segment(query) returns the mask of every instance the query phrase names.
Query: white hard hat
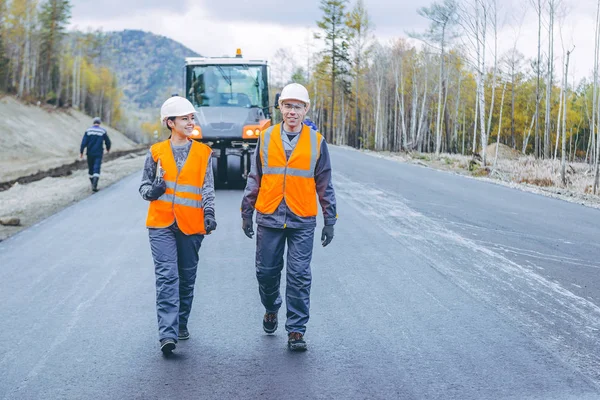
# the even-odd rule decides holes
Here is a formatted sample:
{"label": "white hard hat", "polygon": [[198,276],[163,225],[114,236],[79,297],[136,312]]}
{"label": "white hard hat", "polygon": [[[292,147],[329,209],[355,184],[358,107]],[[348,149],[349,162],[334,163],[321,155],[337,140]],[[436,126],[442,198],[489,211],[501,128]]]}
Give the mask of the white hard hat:
{"label": "white hard hat", "polygon": [[287,84],[283,89],[279,98],[279,102],[286,100],[296,100],[301,101],[308,105],[310,104],[309,95],[307,89],[303,85],[296,83]]}
{"label": "white hard hat", "polygon": [[160,115],[161,113],[161,123],[166,124],[165,120],[169,117],[173,117],[182,116],[190,114],[197,112],[191,102],[185,98],[178,96],[172,96],[164,102],[161,108]]}

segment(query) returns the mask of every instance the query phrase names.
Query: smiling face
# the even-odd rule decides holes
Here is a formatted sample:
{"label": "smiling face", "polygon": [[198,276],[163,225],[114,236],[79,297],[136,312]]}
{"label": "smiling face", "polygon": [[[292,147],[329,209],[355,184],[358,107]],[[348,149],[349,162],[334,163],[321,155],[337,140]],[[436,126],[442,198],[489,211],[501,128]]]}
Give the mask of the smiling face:
{"label": "smiling face", "polygon": [[189,137],[192,135],[195,123],[194,122],[194,113],[183,116],[179,116],[172,120],[168,120],[167,123],[171,130],[173,134],[177,134],[181,136]]}
{"label": "smiling face", "polygon": [[282,100],[280,106],[284,122],[284,130],[291,132],[299,132],[301,128],[302,121],[303,121],[310,107],[301,101],[295,100]]}

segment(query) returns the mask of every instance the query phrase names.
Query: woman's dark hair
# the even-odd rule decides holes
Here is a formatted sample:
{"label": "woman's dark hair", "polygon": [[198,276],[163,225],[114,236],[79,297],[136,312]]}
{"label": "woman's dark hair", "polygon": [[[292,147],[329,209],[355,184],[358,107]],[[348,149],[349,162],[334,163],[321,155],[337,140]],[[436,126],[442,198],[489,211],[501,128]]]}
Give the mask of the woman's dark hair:
{"label": "woman's dark hair", "polygon": [[168,125],[168,121],[175,121],[176,117],[168,117],[167,120],[166,125],[169,130],[170,131],[171,131],[171,127]]}

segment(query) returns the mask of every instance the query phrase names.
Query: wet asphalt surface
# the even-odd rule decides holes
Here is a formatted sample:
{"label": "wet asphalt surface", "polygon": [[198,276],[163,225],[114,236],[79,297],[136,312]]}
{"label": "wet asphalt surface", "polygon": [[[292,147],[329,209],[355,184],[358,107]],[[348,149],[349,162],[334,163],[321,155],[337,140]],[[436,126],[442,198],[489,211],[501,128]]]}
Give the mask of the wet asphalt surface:
{"label": "wet asphalt surface", "polygon": [[189,325],[191,340],[180,342],[172,357],[164,358],[158,348],[153,267],[144,223],[147,205],[138,195],[139,172],[1,243],[0,248],[0,344],[0,399],[600,399],[600,310],[598,230],[600,211],[422,167],[400,164],[335,147],[332,152],[339,218],[333,243],[324,249],[315,241],[310,319],[306,337],[310,349],[304,353],[288,352],[281,309],[279,330],[270,337],[261,331],[262,310],[254,273],[254,242],[242,235],[239,210],[241,190],[217,191],[217,232],[205,238],[201,250],[194,304]]}

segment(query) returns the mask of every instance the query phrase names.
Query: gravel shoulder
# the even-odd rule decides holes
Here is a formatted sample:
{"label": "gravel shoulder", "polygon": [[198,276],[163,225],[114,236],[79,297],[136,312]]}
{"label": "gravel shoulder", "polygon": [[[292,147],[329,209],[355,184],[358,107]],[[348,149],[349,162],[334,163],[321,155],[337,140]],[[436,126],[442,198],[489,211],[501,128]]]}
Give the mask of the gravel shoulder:
{"label": "gravel shoulder", "polygon": [[484,169],[479,166],[472,170],[468,169],[472,156],[442,154],[438,156],[428,153],[401,153],[379,152],[364,150],[357,150],[350,147],[342,146],[349,151],[359,151],[374,157],[445,171],[467,177],[510,187],[515,189],[546,196],[594,208],[600,209],[600,196],[594,195],[592,191],[594,176],[590,166],[584,163],[570,162],[567,169],[567,186],[561,184],[560,177],[560,162],[549,160],[536,160],[529,156],[511,159],[507,158],[498,160],[496,167],[490,166]]}
{"label": "gravel shoulder", "polygon": [[[10,218],[17,218],[21,221],[19,226],[5,226],[0,224],[0,240],[4,240],[20,231],[93,194],[90,187],[87,169],[75,171],[69,176],[55,178],[49,177],[27,184],[14,184],[10,189],[0,192],[0,220],[6,220]],[[135,154],[128,155],[102,164],[101,176],[98,187],[100,191],[129,175],[139,171],[143,168],[145,155]]]}

